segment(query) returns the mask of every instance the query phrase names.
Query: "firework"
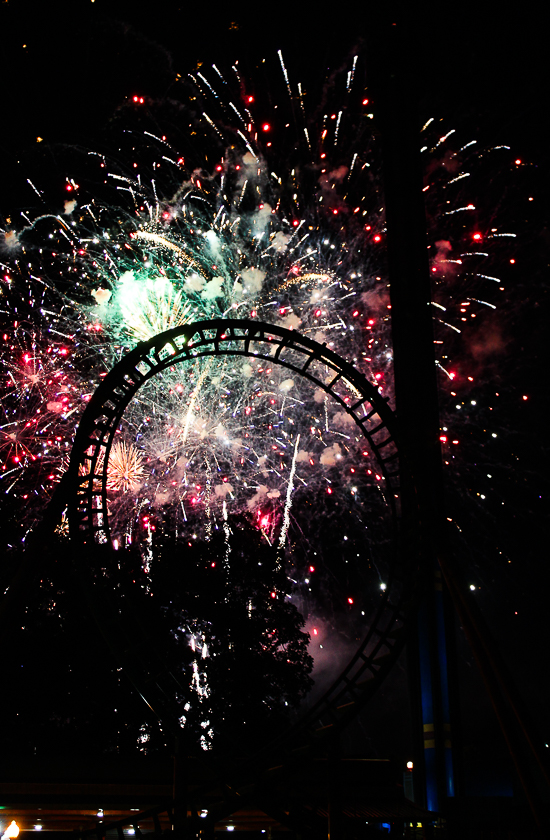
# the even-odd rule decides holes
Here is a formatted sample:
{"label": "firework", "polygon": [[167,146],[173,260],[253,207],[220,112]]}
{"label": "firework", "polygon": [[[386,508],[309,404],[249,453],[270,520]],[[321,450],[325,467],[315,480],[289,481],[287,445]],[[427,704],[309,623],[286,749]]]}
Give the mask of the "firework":
{"label": "firework", "polygon": [[126,328],[135,339],[145,340],[172,327],[178,326],[186,322],[191,308],[190,304],[183,302],[183,291],[175,291],[174,287],[164,276],[152,280],[148,275],[141,284],[137,282],[132,272],[127,272],[121,276],[119,292],[121,315]]}
{"label": "firework", "polygon": [[144,476],[144,458],[134,444],[128,444],[123,441],[115,441],[110,451],[107,472],[107,489],[125,493],[137,491]]}
{"label": "firework", "polygon": [[[385,225],[375,124],[365,85],[361,55],[327,94],[326,110],[308,116],[301,90],[295,89],[281,61],[281,99],[276,126],[264,121],[266,103],[254,102],[235,66],[225,77],[216,67],[188,79],[182,93],[192,126],[184,159],[162,135],[126,132],[116,162],[97,152],[88,156],[84,175],[67,180],[72,194],[60,213],[38,213],[18,230],[6,230],[0,303],[6,325],[2,348],[2,413],[0,448],[6,491],[15,499],[26,499],[25,530],[39,518],[68,454],[80,416],[97,385],[118,360],[137,343],[176,325],[219,317],[256,319],[299,331],[349,360],[393,404],[390,308],[384,250]],[[227,512],[249,515],[268,542],[279,547],[294,587],[291,597],[314,622],[320,614],[329,625],[337,614],[353,612],[354,620],[342,633],[355,638],[390,576],[392,527],[386,483],[352,418],[322,390],[276,363],[257,358],[211,357],[166,369],[139,390],[122,418],[107,467],[111,530],[116,546],[138,546],[150,585],[156,535],[168,523],[182,541],[207,540],[227,526]],[[449,475],[460,468],[460,447],[477,410],[469,392],[483,376],[483,365],[498,344],[498,327],[491,324],[517,244],[512,230],[500,225],[488,198],[475,196],[479,172],[514,167],[506,146],[487,150],[430,119],[422,129],[437,353],[443,415],[441,439]],[[339,547],[338,569],[328,560],[336,535]],[[485,423],[487,440],[499,432]],[[315,573],[325,565],[333,577]],[[464,343],[479,350],[467,356]],[[194,676],[198,692],[200,666]]]}

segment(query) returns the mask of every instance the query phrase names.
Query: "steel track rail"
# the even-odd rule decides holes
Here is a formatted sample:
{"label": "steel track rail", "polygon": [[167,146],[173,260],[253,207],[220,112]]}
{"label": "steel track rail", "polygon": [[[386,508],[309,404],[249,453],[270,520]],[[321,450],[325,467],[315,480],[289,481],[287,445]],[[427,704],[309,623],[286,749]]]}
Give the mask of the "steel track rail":
{"label": "steel track rail", "polygon": [[[56,519],[66,501],[71,540],[89,569],[80,573],[90,606],[114,654],[143,698],[168,729],[179,731],[171,695],[185,691],[138,625],[140,620],[120,614],[91,573],[94,566],[102,565],[101,555],[112,551],[107,502],[107,469],[110,449],[128,404],[146,382],[171,366],[189,364],[202,357],[242,356],[258,358],[282,366],[303,377],[328,394],[353,418],[377,461],[384,480],[385,496],[395,520],[399,511],[399,472],[406,468],[399,456],[396,417],[374,384],[330,348],[286,328],[244,319],[217,319],[179,326],[138,345],[115,366],[96,390],[83,415],[74,441],[69,468],[52,513]],[[360,711],[390,671],[405,643],[410,618],[414,615],[425,585],[419,526],[402,535],[391,578],[358,651],[322,698],[285,734],[252,759],[243,761],[227,789],[232,796],[243,797],[253,788],[252,777],[265,779],[314,751],[343,729]],[[204,796],[213,785],[207,785]]]}

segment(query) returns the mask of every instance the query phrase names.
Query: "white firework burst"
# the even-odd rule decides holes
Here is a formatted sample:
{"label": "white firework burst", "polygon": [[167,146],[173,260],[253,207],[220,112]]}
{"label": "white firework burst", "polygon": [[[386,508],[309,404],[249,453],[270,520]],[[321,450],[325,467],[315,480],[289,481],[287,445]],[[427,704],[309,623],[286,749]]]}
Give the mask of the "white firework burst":
{"label": "white firework burst", "polygon": [[138,489],[145,474],[144,461],[143,455],[135,445],[121,441],[115,441],[111,448],[107,470],[107,489],[124,493],[134,492]]}

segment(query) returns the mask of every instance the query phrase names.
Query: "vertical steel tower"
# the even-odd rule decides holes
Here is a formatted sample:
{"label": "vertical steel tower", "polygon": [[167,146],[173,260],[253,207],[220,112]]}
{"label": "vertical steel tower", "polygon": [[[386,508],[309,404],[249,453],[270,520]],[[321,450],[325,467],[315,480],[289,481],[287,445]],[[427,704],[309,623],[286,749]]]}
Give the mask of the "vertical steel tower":
{"label": "vertical steel tower", "polygon": [[450,621],[438,559],[443,550],[445,526],[437,387],[432,325],[430,285],[419,147],[419,119],[416,109],[412,48],[402,25],[381,26],[372,44],[371,72],[382,135],[383,172],[387,225],[387,247],[392,318],[396,411],[400,433],[400,459],[408,465],[402,475],[409,476],[402,488],[402,551],[407,551],[407,539],[413,508],[420,509],[421,525],[421,550],[426,567],[432,571],[408,649],[408,657],[416,732],[416,791],[423,805],[434,811],[441,810],[446,796],[454,796],[456,784],[452,745],[451,718],[453,704],[448,645]]}

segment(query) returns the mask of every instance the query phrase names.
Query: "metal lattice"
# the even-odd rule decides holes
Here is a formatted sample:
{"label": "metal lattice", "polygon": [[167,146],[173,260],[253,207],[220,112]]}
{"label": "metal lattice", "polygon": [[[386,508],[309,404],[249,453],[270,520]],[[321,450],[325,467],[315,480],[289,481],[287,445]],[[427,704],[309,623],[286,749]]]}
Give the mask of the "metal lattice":
{"label": "metal lattice", "polygon": [[351,365],[325,346],[285,328],[244,320],[225,320],[217,319],[178,327],[161,334],[139,345],[117,364],[97,389],[84,414],[74,442],[69,470],[70,482],[76,492],[69,502],[69,517],[72,539],[81,543],[110,543],[110,533],[107,506],[107,468],[109,451],[125,410],[141,385],[170,366],[192,362],[200,356],[245,356],[263,359],[282,366],[308,379],[328,394],[350,414],[369,443],[385,480],[386,497],[394,513],[398,494],[398,454],[395,440],[394,417],[385,400],[371,383]]}
{"label": "metal lattice", "polygon": [[[75,438],[69,468],[52,503],[48,528],[67,503],[71,541],[94,566],[100,554],[112,550],[107,503],[107,468],[110,449],[126,408],[143,384],[169,367],[189,363],[206,356],[249,356],[283,366],[320,387],[352,417],[373,452],[384,480],[385,496],[395,519],[399,503],[399,471],[405,468],[399,461],[395,416],[375,385],[329,348],[288,329],[254,321],[215,319],[177,327],[138,345],[121,360],[98,387],[84,413]],[[270,783],[289,763],[300,762],[311,749],[324,743],[325,737],[340,731],[362,708],[391,669],[403,647],[410,618],[415,614],[424,585],[418,533],[406,534],[407,549],[397,549],[391,578],[366,636],[354,657],[321,699],[285,735],[242,766],[224,785],[225,794],[215,806],[212,797],[218,781],[196,791],[197,806],[202,797],[221,813],[231,812],[234,797],[253,796],[254,780]],[[108,593],[80,562],[80,580],[93,613],[118,660],[144,699],[162,720],[166,729],[180,730],[174,715],[173,694],[184,690],[141,629],[135,615],[121,613]]]}
{"label": "metal lattice", "polygon": [[[255,321],[215,319],[177,327],[140,344],[121,360],[98,387],[83,416],[75,440],[65,484],[71,539],[93,558],[94,553],[109,549],[111,540],[107,504],[107,469],[110,448],[127,406],[143,384],[169,367],[189,363],[206,356],[247,356],[265,360],[282,366],[308,379],[332,397],[352,417],[371,448],[385,481],[385,496],[395,516],[399,502],[399,454],[396,439],[395,416],[376,387],[351,365],[327,347],[288,329]],[[403,647],[409,616],[413,614],[422,585],[422,576],[418,574],[414,536],[409,535],[408,563],[403,563],[404,551],[397,551],[393,574],[366,636],[354,657],[323,697],[287,735],[268,748],[260,762],[264,769],[285,758],[298,755],[325,735],[338,731],[361,709],[390,670]],[[136,638],[124,625],[124,616],[112,615],[100,619],[104,627],[108,625],[113,650],[141,694],[168,727],[177,728],[177,723],[166,719],[172,716],[171,692],[181,688],[145,638],[129,647],[118,640]]]}

